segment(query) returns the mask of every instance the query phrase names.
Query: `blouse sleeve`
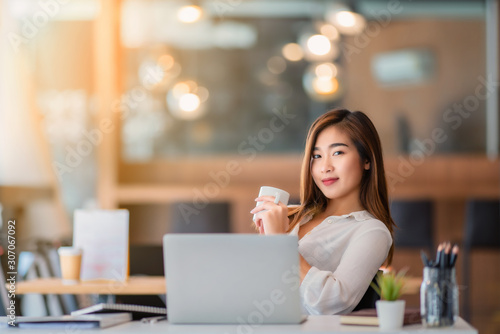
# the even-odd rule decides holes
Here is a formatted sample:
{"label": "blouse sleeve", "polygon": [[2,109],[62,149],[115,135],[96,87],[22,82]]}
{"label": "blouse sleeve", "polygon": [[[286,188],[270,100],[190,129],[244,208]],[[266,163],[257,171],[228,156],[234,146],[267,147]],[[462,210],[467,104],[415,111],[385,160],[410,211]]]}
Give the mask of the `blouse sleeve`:
{"label": "blouse sleeve", "polygon": [[338,314],[350,313],[360,301],[378,270],[385,260],[392,243],[392,239],[388,230],[377,226],[364,231],[350,241],[335,272],[321,270],[313,266],[306,275],[300,287],[300,292],[303,299],[303,306],[309,314],[319,315]]}

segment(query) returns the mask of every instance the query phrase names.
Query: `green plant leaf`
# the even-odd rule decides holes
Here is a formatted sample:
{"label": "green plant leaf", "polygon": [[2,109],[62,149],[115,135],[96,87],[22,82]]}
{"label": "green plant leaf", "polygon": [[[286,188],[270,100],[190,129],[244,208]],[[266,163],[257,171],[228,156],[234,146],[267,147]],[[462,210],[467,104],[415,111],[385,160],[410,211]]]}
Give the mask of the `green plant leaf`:
{"label": "green plant leaf", "polygon": [[391,301],[397,300],[400,298],[404,284],[405,275],[407,270],[405,269],[396,273],[392,271],[385,273],[378,273],[375,280],[377,284],[371,283],[370,285],[374,289],[376,293],[380,295],[381,299]]}

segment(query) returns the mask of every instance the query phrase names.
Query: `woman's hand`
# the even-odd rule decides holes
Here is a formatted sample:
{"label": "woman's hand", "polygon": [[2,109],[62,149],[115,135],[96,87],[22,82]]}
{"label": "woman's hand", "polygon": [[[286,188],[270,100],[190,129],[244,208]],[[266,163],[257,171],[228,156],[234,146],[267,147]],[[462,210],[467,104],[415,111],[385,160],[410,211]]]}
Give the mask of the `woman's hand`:
{"label": "woman's hand", "polygon": [[250,212],[256,215],[255,223],[258,229],[260,234],[282,234],[286,233],[289,225],[288,212],[288,207],[281,202],[275,203],[275,197],[271,196],[262,196],[255,199],[256,202],[264,202],[256,207]]}

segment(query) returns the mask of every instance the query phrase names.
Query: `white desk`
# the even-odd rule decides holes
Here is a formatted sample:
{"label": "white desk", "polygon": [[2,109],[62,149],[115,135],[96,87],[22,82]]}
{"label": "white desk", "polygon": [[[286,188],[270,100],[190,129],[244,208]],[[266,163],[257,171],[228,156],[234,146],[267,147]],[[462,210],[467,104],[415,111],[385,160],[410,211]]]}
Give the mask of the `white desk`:
{"label": "white desk", "polygon": [[473,328],[463,320],[459,319],[456,324],[452,327],[433,329],[424,329],[422,325],[412,325],[403,327],[401,331],[380,331],[378,327],[346,326],[341,326],[339,320],[339,316],[310,316],[307,321],[299,325],[263,325],[251,327],[247,325],[173,325],[165,321],[158,322],[154,324],[146,324],[136,321],[100,330],[80,330],[75,329],[29,330],[22,330],[15,328],[7,330],[1,329],[0,332],[5,333],[24,333],[29,334],[33,333],[44,334],[89,333],[121,333],[125,334],[162,333],[199,334],[207,333],[226,334],[274,334],[278,333],[287,334],[318,333],[348,333],[352,334],[381,333],[392,334],[396,333],[413,334],[424,334],[428,333],[441,334],[478,334],[477,330]]}

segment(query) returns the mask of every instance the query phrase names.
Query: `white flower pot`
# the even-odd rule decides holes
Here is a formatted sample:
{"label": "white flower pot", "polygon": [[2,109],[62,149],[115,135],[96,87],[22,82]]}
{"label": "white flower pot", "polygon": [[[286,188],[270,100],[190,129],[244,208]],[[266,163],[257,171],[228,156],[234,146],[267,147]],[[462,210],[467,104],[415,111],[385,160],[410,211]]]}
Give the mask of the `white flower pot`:
{"label": "white flower pot", "polygon": [[380,329],[386,330],[390,330],[402,328],[404,319],[405,304],[405,300],[389,301],[384,300],[380,300],[376,302],[377,318],[378,316],[379,324]]}

